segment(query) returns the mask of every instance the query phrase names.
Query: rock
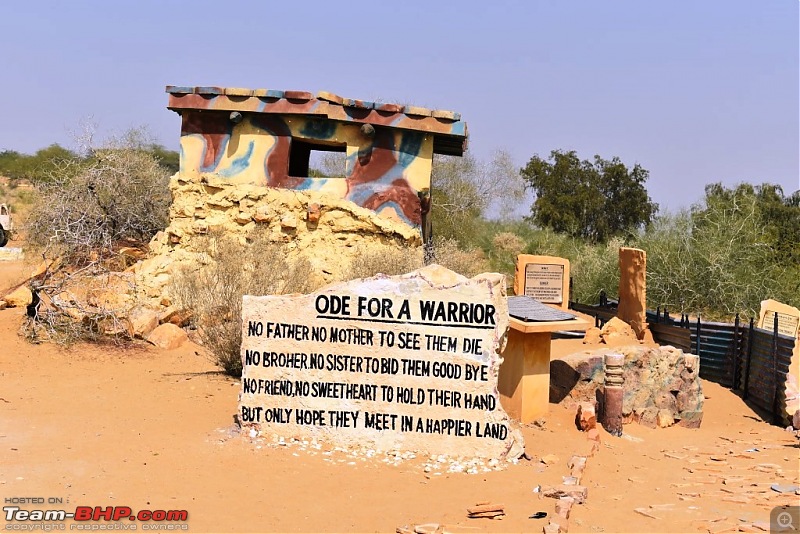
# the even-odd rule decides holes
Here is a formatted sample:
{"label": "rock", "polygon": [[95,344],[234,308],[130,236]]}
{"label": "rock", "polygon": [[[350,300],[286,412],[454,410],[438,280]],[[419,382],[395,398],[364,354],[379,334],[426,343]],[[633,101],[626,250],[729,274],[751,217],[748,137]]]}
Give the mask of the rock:
{"label": "rock", "polygon": [[614,317],[605,324],[601,330],[600,334],[603,341],[608,345],[619,346],[630,344],[638,344],[638,339],[634,331],[629,324],[616,317]]}
{"label": "rock", "polygon": [[6,306],[10,308],[19,307],[25,307],[32,303],[33,299],[31,290],[26,286],[21,286],[4,296],[3,299],[6,303]]}
{"label": "rock", "polygon": [[660,520],[660,518],[650,513],[648,509],[643,507],[638,507],[640,508],[635,508],[634,511],[646,517],[657,520]]}
{"label": "rock", "polygon": [[774,491],[780,493],[794,493],[800,488],[796,485],[784,484],[773,484],[769,487]]}
{"label": "rock", "polygon": [[120,256],[134,260],[138,261],[146,256],[146,252],[138,248],[134,247],[121,247],[118,252]]}
{"label": "rock", "polygon": [[667,409],[659,409],[657,413],[656,420],[657,426],[660,428],[665,428],[669,427],[673,425],[675,421],[674,416],[672,411]]}
{"label": "rock", "polygon": [[588,490],[585,486],[575,485],[566,485],[562,484],[554,487],[546,487],[542,488],[542,492],[543,496],[551,498],[559,499],[563,497],[571,497],[575,503],[581,504],[585,502],[588,496]]}
{"label": "rock", "polygon": [[159,319],[158,314],[155,310],[147,308],[141,306],[137,306],[130,311],[127,318],[130,322],[133,336],[142,339],[146,338],[159,324]]}
{"label": "rock", "polygon": [[800,410],[798,410],[793,414],[792,421],[792,426],[793,426],[795,430],[800,430]]}
{"label": "rock", "polygon": [[558,462],[558,457],[552,454],[548,454],[541,458],[540,461],[546,465],[552,465]]}
{"label": "rock", "polygon": [[183,327],[188,325],[194,317],[194,313],[188,309],[169,309],[169,313],[163,313],[159,318],[159,322],[164,323],[171,323],[177,325],[175,326]]}
{"label": "rock", "polygon": [[307,222],[310,224],[315,225],[318,223],[321,216],[321,209],[319,203],[312,203],[308,205],[307,212]]}
{"label": "rock", "polygon": [[0,300],[0,310],[2,310],[6,308],[7,306],[7,304],[5,300]]}
{"label": "rock", "polygon": [[699,428],[702,422],[703,415],[703,411],[695,411],[691,412],[682,412],[679,414],[680,420],[677,425],[688,428]]}
{"label": "rock", "polygon": [[147,341],[162,349],[171,350],[179,347],[188,340],[188,336],[184,330],[177,326],[171,323],[164,323],[154,329],[147,338]]}
{"label": "rock", "polygon": [[649,428],[658,428],[657,416],[658,418],[658,409],[654,407],[651,407],[644,410],[641,414],[639,418],[639,424]]}
{"label": "rock", "polygon": [[583,342],[585,344],[595,345],[602,343],[601,331],[598,327],[592,327],[585,331]]}
{"label": "rock", "polygon": [[275,210],[268,206],[259,206],[256,210],[253,216],[253,220],[258,223],[267,223],[271,221],[275,218]]}
{"label": "rock", "polygon": [[556,502],[555,508],[556,514],[565,519],[569,519],[570,512],[572,507],[575,502],[575,499],[569,496],[564,496],[559,498]]}
{"label": "rock", "polygon": [[292,213],[288,213],[281,217],[280,224],[282,229],[287,230],[297,229],[297,219]]}
{"label": "rock", "polygon": [[658,345],[654,339],[652,332],[647,327],[644,331],[640,340],[640,343],[646,345]]}
{"label": "rock", "polygon": [[581,431],[587,431],[596,427],[596,422],[597,422],[595,406],[590,403],[581,403],[578,408],[576,416],[576,424]]}

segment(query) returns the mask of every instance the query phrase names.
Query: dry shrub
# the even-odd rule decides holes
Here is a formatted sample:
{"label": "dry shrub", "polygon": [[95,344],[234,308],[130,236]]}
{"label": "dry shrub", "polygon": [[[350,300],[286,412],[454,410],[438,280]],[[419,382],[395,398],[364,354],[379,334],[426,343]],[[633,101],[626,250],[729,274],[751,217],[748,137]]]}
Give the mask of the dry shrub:
{"label": "dry shrub", "polygon": [[489,262],[482,250],[475,248],[466,250],[461,248],[455,239],[450,239],[438,238],[433,240],[433,261],[451,270],[469,278],[491,270]]}
{"label": "dry shrub", "polygon": [[[371,248],[367,247],[360,250],[351,264],[350,270],[346,274],[346,279],[366,278],[381,274],[392,276],[404,274],[423,267],[422,250],[412,249],[386,248]],[[471,277],[490,270],[488,261],[480,249],[463,250],[455,239],[438,238],[433,241],[431,263],[436,263],[465,276]]]}
{"label": "dry shrub", "polygon": [[345,276],[346,279],[368,278],[379,274],[383,274],[391,276],[404,274],[423,267],[422,251],[417,249],[408,249],[384,247],[362,247],[355,256]]}
{"label": "dry shrub", "polygon": [[492,246],[494,254],[494,266],[501,272],[513,280],[516,268],[517,256],[525,251],[526,244],[522,237],[512,232],[498,232],[492,239]]}
{"label": "dry shrub", "polygon": [[277,295],[295,293],[308,293],[316,289],[311,266],[306,260],[288,260],[281,246],[271,243],[263,236],[252,236],[245,246],[231,236],[211,235],[202,246],[206,251],[203,265],[195,270],[185,266],[173,276],[170,287],[170,294],[175,298],[176,304],[194,312],[194,319],[201,341],[212,353],[215,361],[224,371],[232,376],[241,376],[242,366],[240,353],[242,320],[242,295]]}

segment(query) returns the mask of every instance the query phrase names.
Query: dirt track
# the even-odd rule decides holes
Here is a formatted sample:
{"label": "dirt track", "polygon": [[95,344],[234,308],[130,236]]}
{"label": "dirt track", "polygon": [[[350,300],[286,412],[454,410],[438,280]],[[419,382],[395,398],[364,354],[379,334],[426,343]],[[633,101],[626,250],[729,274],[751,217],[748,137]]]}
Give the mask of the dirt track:
{"label": "dirt track", "polygon": [[[534,458],[502,470],[473,475],[422,470],[427,457],[391,462],[389,457],[355,458],[333,450],[255,442],[231,434],[239,383],[218,373],[198,346],[190,344],[170,352],[146,348],[122,350],[113,347],[29,345],[17,335],[23,310],[0,310],[0,496],[63,498],[66,506],[128,506],[134,509],[187,510],[189,532],[391,532],[405,524],[442,523],[452,532],[540,532],[549,519],[528,519],[539,510],[554,514],[554,501],[533,492],[534,487],[561,483],[570,455],[587,451],[587,439],[573,426],[574,413],[553,404],[544,428],[532,425],[523,429],[529,454]],[[703,383],[707,398],[703,425],[698,431],[677,427],[653,430],[634,425],[625,426],[627,437],[615,438],[602,431],[602,447],[588,462],[583,481],[588,488],[588,502],[573,507],[569,532],[716,532],[760,522],[768,526],[770,508],[779,504],[800,504],[800,496],[770,491],[770,483],[800,484],[797,439],[785,430],[766,424],[734,394],[712,383]],[[480,501],[503,502],[507,513],[505,520],[467,519],[466,508]],[[0,264],[0,293],[24,275],[22,265]],[[556,341],[555,354],[583,349],[573,341]],[[538,460],[550,453],[559,459],[550,466]]]}

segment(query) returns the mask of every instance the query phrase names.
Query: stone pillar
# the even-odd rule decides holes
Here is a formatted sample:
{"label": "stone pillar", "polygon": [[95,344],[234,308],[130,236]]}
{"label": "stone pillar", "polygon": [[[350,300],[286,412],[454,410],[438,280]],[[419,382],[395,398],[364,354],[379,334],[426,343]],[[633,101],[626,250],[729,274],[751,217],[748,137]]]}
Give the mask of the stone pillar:
{"label": "stone pillar", "polygon": [[621,247],[619,251],[619,265],[620,271],[618,317],[629,324],[633,329],[639,339],[643,339],[647,329],[646,316],[646,252],[640,249]]}
{"label": "stone pillar", "polygon": [[622,413],[623,405],[623,389],[624,381],[623,374],[624,354],[612,353],[604,355],[604,396],[603,425],[606,431],[615,436],[621,436],[623,423]]}

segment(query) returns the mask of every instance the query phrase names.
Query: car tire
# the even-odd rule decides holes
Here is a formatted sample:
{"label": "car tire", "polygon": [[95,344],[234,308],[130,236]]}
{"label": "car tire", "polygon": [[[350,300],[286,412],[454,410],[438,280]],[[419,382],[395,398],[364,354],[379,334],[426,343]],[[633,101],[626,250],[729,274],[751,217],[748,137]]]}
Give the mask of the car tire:
{"label": "car tire", "polygon": [[8,240],[8,235],[6,231],[5,232],[1,225],[0,228],[0,247],[3,247],[7,244]]}

